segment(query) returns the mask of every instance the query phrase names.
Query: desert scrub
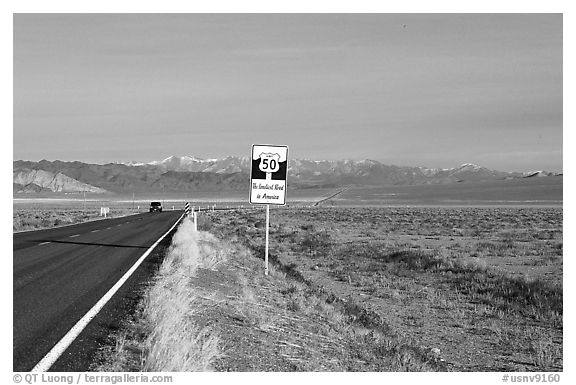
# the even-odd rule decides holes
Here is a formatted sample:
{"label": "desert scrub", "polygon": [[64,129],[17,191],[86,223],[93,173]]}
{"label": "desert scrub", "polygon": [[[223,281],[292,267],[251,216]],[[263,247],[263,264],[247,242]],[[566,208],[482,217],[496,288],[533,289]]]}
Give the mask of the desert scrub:
{"label": "desert scrub", "polygon": [[536,315],[545,319],[553,319],[557,321],[562,318],[562,304],[563,292],[562,287],[548,283],[540,279],[531,280],[521,277],[512,277],[504,273],[488,268],[485,263],[473,262],[447,258],[434,253],[411,250],[393,250],[385,243],[371,242],[373,243],[348,244],[340,248],[337,253],[337,259],[368,260],[363,271],[368,272],[390,271],[397,275],[414,277],[411,272],[428,272],[441,274],[457,291],[468,295],[473,299],[504,310],[511,310],[528,315]]}
{"label": "desert scrub", "polygon": [[[61,209],[54,210],[50,209],[15,209],[13,213],[13,232],[20,231],[46,229],[54,227],[75,224],[100,219],[99,211],[95,210]],[[114,208],[107,217],[112,218],[134,213],[131,210]]]}
{"label": "desert scrub", "polygon": [[478,237],[484,237],[491,234],[506,233],[529,233],[525,239],[548,239],[552,238],[557,239],[562,235],[562,209],[554,208],[405,208],[375,208],[371,207],[339,208],[320,207],[313,210],[301,208],[275,212],[274,214],[285,218],[294,219],[300,223],[315,224],[313,223],[333,224],[340,228],[347,227],[366,227],[372,229],[378,228],[378,232],[388,232],[394,234],[417,234],[433,236],[443,235],[447,236],[454,235]]}
{"label": "desert scrub", "polygon": [[420,346],[418,342],[394,331],[380,315],[363,307],[350,298],[345,299],[336,297],[325,290],[321,287],[317,287],[291,272],[292,268],[281,264],[274,258],[276,268],[286,271],[288,275],[295,277],[296,281],[291,282],[281,293],[286,297],[286,310],[296,313],[322,319],[326,326],[320,330],[321,334],[328,336],[338,336],[339,342],[344,343],[347,359],[343,360],[346,365],[345,370],[358,370],[357,362],[363,362],[362,370],[379,371],[437,371],[446,370],[445,364],[427,348]]}
{"label": "desert scrub", "polygon": [[302,236],[300,242],[300,246],[302,251],[307,252],[310,257],[323,256],[327,256],[331,251],[333,242],[330,234],[326,230],[322,230],[318,231],[313,228],[309,228]]}
{"label": "desert scrub", "polygon": [[57,211],[49,210],[16,210],[13,215],[13,231],[36,230],[84,222],[88,220],[97,218],[99,215],[76,210],[61,210]]}
{"label": "desert scrub", "polygon": [[[442,348],[443,356],[458,370],[561,370],[562,366],[562,213],[562,209],[456,208],[331,208],[275,210],[271,223],[281,222],[277,232],[271,231],[271,262],[285,262],[285,276],[313,287],[318,277],[332,292],[353,293],[361,303],[359,307],[373,310],[397,333],[424,335],[423,341]],[[358,328],[377,329],[377,322],[371,323],[369,315],[351,312],[336,302],[316,301],[320,294],[289,287],[285,288],[286,310],[299,315],[315,314],[315,310],[328,304],[340,314],[348,331]],[[317,253],[302,241],[306,235],[320,232],[327,228],[331,243],[329,253]],[[252,226],[239,238],[257,256],[263,256],[263,229]],[[395,368],[417,369],[417,355],[398,348]],[[236,213],[235,221],[242,223],[261,220],[260,213]],[[216,228],[222,230],[222,236],[235,231],[220,228],[228,219],[220,215],[213,218]],[[523,332],[532,325],[540,331],[530,340]],[[464,345],[468,353],[459,351],[459,339],[467,335]],[[325,332],[338,334],[337,323]],[[365,353],[366,348],[355,357],[362,361]],[[426,223],[435,223],[435,228],[421,226]],[[474,354],[482,357],[478,362],[473,359]],[[501,356],[510,357],[502,360],[494,359]]]}
{"label": "desert scrub", "polygon": [[[297,334],[290,334],[290,341],[281,342],[280,349],[300,364],[289,370],[310,370],[312,361],[319,364],[330,361],[342,370],[363,371],[431,371],[446,370],[445,364],[430,352],[430,348],[422,346],[416,341],[397,333],[389,326],[381,315],[366,308],[352,299],[337,297],[324,288],[306,280],[294,265],[286,265],[281,262],[276,251],[271,249],[269,259],[271,268],[269,277],[265,281],[270,289],[264,290],[265,296],[256,292],[261,286],[255,281],[238,278],[238,288],[234,305],[237,312],[234,317],[243,325],[250,325],[268,333],[290,329],[307,329],[323,342],[317,345],[296,340]],[[217,232],[222,231],[223,237],[228,230],[229,237],[236,237],[238,232],[227,228],[228,218],[211,214]],[[263,254],[262,245],[260,241],[251,238],[237,241],[249,247],[255,260]],[[283,297],[282,301],[275,300],[276,305],[283,304],[283,308],[271,313],[269,305],[261,302],[271,295],[271,288]],[[304,239],[303,234],[315,235],[324,232],[316,227],[304,224],[297,229],[298,240]],[[283,234],[293,234],[293,228],[286,227],[281,230]],[[327,357],[319,356],[318,350],[326,351]],[[313,354],[314,360],[305,358],[307,354]],[[296,247],[300,249],[300,244],[296,242]],[[321,258],[316,253],[314,258]]]}

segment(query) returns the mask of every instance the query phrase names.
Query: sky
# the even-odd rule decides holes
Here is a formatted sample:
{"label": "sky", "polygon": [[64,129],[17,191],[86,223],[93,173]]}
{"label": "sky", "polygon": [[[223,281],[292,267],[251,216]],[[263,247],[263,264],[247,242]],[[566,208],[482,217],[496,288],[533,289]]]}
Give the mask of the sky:
{"label": "sky", "polygon": [[202,157],[249,156],[252,144],[289,145],[289,158],[328,159],[375,159],[387,164],[449,168],[468,162],[503,171],[562,170],[562,90],[562,14],[15,14],[13,50],[13,160],[76,160],[96,163],[161,160],[175,154]]}

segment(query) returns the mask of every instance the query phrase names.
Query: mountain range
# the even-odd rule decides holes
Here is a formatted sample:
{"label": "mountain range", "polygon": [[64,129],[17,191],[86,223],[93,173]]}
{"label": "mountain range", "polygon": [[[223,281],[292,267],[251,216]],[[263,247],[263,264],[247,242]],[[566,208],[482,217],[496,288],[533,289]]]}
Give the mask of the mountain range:
{"label": "mountain range", "polygon": [[[172,156],[163,160],[146,163],[138,162],[98,164],[90,164],[77,161],[71,162],[42,160],[38,162],[18,160],[13,162],[13,193],[40,192],[60,192],[129,193],[134,191],[145,192],[181,192],[200,191],[247,190],[249,185],[250,161],[249,157],[237,157],[231,156],[220,159],[204,159],[188,156]],[[465,164],[449,169],[386,165],[374,160],[318,160],[294,159],[289,161],[288,170],[288,186],[292,189],[319,188],[333,188],[345,186],[372,186],[440,184],[499,180],[532,177],[546,177],[560,174],[543,171],[535,171],[524,173],[498,171],[472,164]]]}

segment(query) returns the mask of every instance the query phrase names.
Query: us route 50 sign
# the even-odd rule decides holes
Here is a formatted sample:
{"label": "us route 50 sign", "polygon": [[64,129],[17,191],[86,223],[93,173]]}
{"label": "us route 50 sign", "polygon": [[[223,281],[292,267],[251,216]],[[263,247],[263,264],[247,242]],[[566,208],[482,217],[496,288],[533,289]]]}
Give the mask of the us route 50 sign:
{"label": "us route 50 sign", "polygon": [[250,204],[267,204],[284,205],[286,196],[286,182],[288,159],[288,146],[266,145],[252,145],[252,152],[251,161]]}

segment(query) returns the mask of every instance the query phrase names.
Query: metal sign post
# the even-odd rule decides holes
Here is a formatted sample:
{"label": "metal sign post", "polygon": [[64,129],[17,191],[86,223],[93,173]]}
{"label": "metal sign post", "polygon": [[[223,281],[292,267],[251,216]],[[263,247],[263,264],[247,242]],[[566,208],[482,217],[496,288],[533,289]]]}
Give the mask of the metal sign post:
{"label": "metal sign post", "polygon": [[266,221],[265,242],[265,275],[268,275],[268,259],[269,239],[269,209],[270,205],[266,205]]}
{"label": "metal sign post", "polygon": [[251,168],[250,195],[250,204],[266,204],[266,210],[265,249],[265,275],[268,275],[269,234],[269,215],[270,205],[285,205],[287,184],[286,182],[288,159],[288,147],[276,145],[252,145]]}

